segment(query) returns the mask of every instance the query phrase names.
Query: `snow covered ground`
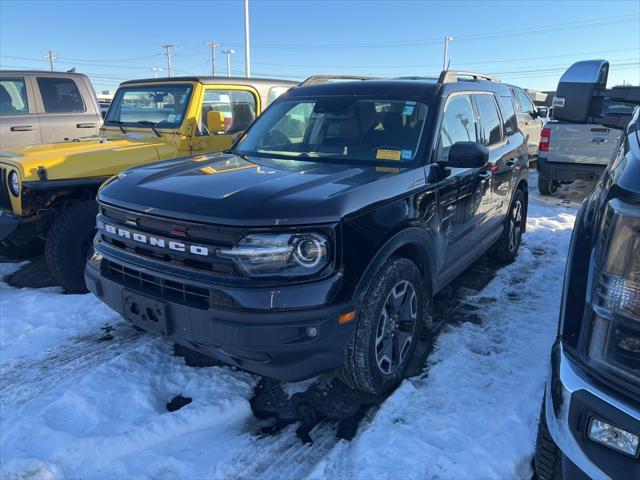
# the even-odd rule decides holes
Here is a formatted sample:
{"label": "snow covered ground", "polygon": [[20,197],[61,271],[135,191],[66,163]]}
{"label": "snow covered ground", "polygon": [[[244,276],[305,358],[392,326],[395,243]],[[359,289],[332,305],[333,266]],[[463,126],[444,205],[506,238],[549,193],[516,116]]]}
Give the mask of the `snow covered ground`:
{"label": "snow covered ground", "polygon": [[[517,261],[497,271],[492,281],[480,291],[468,291],[465,296],[466,310],[440,334],[423,375],[406,380],[382,405],[369,411],[353,441],[336,440],[335,425],[323,421],[311,433],[313,445],[303,445],[295,434],[295,424],[271,436],[257,436],[259,421],[253,416],[249,402],[259,377],[228,367],[193,368],[186,365],[183,358],[172,355],[172,347],[163,340],[131,329],[123,320],[90,295],[62,295],[58,288],[16,289],[0,281],[0,477],[9,479],[100,478],[220,478],[403,479],[530,478],[537,419],[547,368],[549,350],[555,334],[565,260],[577,206],[583,192],[565,190],[558,198],[544,199],[531,192],[527,232]],[[191,403],[170,413],[165,405],[178,394],[193,399]],[[21,264],[0,263],[0,276],[5,277],[20,268]]]}

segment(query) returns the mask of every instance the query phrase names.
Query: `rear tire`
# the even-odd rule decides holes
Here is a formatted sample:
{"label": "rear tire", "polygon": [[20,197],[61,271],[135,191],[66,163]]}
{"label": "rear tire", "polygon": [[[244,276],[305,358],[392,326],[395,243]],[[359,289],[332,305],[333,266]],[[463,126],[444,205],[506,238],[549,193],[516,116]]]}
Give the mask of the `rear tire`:
{"label": "rear tire", "polygon": [[545,405],[545,401],[543,400],[539,419],[534,460],[534,465],[535,477],[541,480],[562,480],[562,455],[552,438],[546,424]]}
{"label": "rear tire", "polygon": [[87,293],[84,277],[84,268],[96,230],[97,203],[93,200],[72,204],[61,213],[52,225],[48,233],[45,248],[45,255],[48,267],[65,291],[69,293]]}
{"label": "rear tire", "polygon": [[503,232],[498,240],[489,251],[489,256],[501,263],[510,263],[514,261],[517,255],[526,221],[527,204],[523,190],[517,189],[508,212],[504,227]]}
{"label": "rear tire", "polygon": [[44,248],[44,241],[39,238],[35,238],[23,243],[17,243],[11,240],[5,240],[0,243],[0,255],[4,256],[10,259],[14,259],[19,260],[32,257],[43,252]]}
{"label": "rear tire", "polygon": [[352,388],[376,395],[383,395],[399,385],[405,377],[423,330],[424,317],[429,310],[425,306],[425,301],[431,303],[430,294],[426,294],[423,279],[416,265],[406,258],[392,257],[383,265],[370,285],[362,303],[354,334],[347,348],[345,364],[338,370],[339,377],[346,384]]}
{"label": "rear tire", "polygon": [[543,195],[554,195],[557,191],[560,183],[554,180],[548,179],[540,175],[538,177],[538,188],[539,192]]}

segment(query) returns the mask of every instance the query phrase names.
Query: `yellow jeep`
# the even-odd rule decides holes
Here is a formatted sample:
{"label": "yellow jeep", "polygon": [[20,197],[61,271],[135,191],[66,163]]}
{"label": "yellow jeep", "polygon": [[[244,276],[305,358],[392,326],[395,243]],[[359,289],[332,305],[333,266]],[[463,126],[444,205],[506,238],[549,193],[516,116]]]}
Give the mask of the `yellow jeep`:
{"label": "yellow jeep", "polygon": [[229,148],[234,137],[248,127],[255,117],[275,98],[296,84],[290,81],[259,79],[203,77],[174,77],[170,78],[127,81],[119,86],[98,137],[69,140],[65,142],[14,148],[0,152],[0,253],[14,257],[20,257],[44,246],[48,266],[63,287],[70,292],[85,291],[83,276],[84,263],[93,237],[97,210],[94,198],[99,185],[108,178],[129,167],[184,156],[221,150]]}

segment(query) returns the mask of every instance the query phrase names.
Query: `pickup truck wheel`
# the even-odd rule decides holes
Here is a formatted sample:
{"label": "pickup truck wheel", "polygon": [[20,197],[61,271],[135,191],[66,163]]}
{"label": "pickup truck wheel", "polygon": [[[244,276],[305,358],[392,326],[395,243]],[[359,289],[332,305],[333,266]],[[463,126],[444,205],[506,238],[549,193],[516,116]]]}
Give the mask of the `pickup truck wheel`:
{"label": "pickup truck wheel", "polygon": [[87,257],[91,249],[92,241],[96,230],[95,225],[97,213],[97,203],[93,200],[76,203],[65,209],[58,217],[52,225],[47,235],[45,253],[47,264],[51,272],[65,290],[70,293],[86,293],[87,289],[84,280],[84,269]]}
{"label": "pickup truck wheel", "polygon": [[427,311],[424,306],[426,296],[421,275],[415,264],[408,259],[393,257],[384,264],[369,287],[362,304],[353,338],[347,348],[346,362],[338,371],[340,379],[352,388],[377,395],[383,395],[399,385],[405,376],[423,328],[423,317]]}
{"label": "pickup truck wheel", "polygon": [[562,460],[561,453],[552,438],[546,424],[545,407],[545,402],[543,401],[539,419],[535,453],[533,463],[535,478],[542,480],[562,480]]}
{"label": "pickup truck wheel", "polygon": [[5,240],[0,243],[0,255],[13,259],[25,259],[36,255],[43,252],[43,240],[39,238],[35,238],[26,242],[17,243],[11,240]]}
{"label": "pickup truck wheel", "polygon": [[539,175],[538,178],[538,186],[539,192],[543,195],[552,195],[556,193],[560,184],[557,181],[546,178]]}
{"label": "pickup truck wheel", "polygon": [[502,263],[509,263],[515,260],[521,242],[523,230],[526,223],[526,203],[525,196],[522,190],[518,189],[515,194],[505,221],[503,232],[498,240],[488,252],[492,258]]}

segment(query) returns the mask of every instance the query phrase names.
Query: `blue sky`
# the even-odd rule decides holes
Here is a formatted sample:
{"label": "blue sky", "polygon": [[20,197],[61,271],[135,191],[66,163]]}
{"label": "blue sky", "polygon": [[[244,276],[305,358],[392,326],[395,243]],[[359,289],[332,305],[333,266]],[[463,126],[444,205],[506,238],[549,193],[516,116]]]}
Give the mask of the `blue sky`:
{"label": "blue sky", "polygon": [[[452,68],[491,73],[506,81],[530,88],[554,89],[561,72],[574,61],[591,58],[605,58],[611,61],[610,85],[626,82],[640,85],[640,1],[447,1],[286,1],[250,0],[252,75],[300,78],[319,73],[354,73],[380,76],[435,75],[442,69],[443,36],[452,35],[449,53]],[[49,68],[44,57],[50,48],[56,52],[58,70],[73,68],[89,75],[98,91],[114,87],[124,79],[152,77],[151,67],[167,68],[161,44],[174,43],[174,68],[177,75],[210,73],[210,50],[204,41],[212,39],[223,45],[217,52],[218,72],[226,73],[224,56],[220,52],[228,48],[236,49],[232,62],[233,74],[244,75],[243,1],[186,0],[104,1],[34,1],[0,0],[0,68]]]}

